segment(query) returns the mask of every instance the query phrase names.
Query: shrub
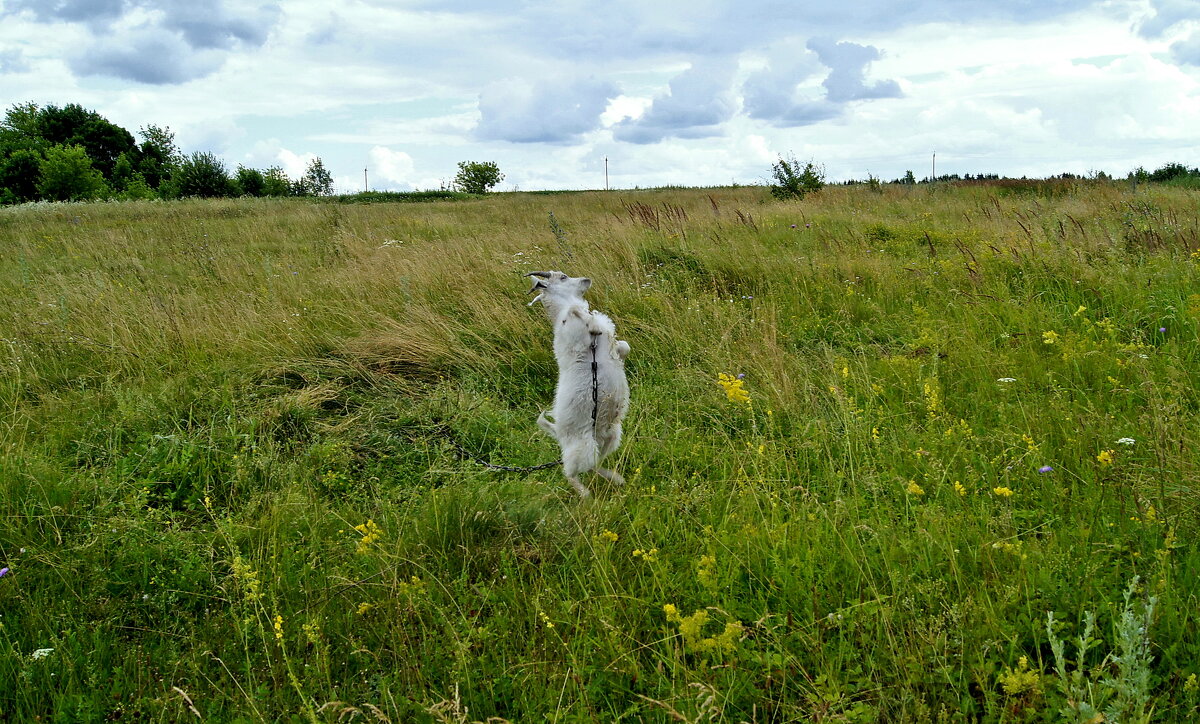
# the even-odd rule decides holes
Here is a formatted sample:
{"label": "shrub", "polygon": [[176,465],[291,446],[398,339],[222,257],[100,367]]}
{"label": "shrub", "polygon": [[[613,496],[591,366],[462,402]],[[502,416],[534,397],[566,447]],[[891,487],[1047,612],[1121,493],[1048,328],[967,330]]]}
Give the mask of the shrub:
{"label": "shrub", "polygon": [[289,196],[292,192],[292,185],[287,175],[281,167],[275,166],[267,169],[263,176],[264,180],[263,191],[263,195],[267,196],[276,197]]}
{"label": "shrub", "polygon": [[208,152],[195,152],[184,158],[172,178],[172,195],[182,197],[223,197],[232,195],[234,189],[224,164],[216,155]]}
{"label": "shrub", "polygon": [[300,182],[302,191],[301,195],[330,196],[333,191],[333,181],[331,173],[327,170],[320,158],[316,156],[308,165],[304,175]]}
{"label": "shrub", "polygon": [[471,162],[465,161],[458,164],[459,170],[454,181],[455,185],[463,192],[475,194],[485,194],[493,187],[503,180],[504,176],[500,171],[496,163],[492,162]]}
{"label": "shrub", "polygon": [[241,194],[258,197],[265,195],[265,188],[266,180],[263,173],[255,169],[239,165],[236,173],[235,182],[240,188]]}
{"label": "shrub", "polygon": [[777,162],[772,166],[772,173],[775,183],[770,185],[771,194],[779,200],[801,199],[808,193],[818,191],[825,186],[823,169],[810,160],[801,169],[798,161],[793,157],[785,159],[781,156]]}
{"label": "shrub", "polygon": [[1172,180],[1179,177],[1186,177],[1191,173],[1187,167],[1180,163],[1170,162],[1160,167],[1149,174],[1148,179],[1153,182],[1164,182]]}
{"label": "shrub", "polygon": [[105,195],[108,189],[100,172],[93,168],[91,160],[83,147],[78,145],[65,146],[57,145],[47,150],[46,155],[40,166],[40,176],[37,186],[38,195],[43,199],[55,201],[77,201],[94,199]]}

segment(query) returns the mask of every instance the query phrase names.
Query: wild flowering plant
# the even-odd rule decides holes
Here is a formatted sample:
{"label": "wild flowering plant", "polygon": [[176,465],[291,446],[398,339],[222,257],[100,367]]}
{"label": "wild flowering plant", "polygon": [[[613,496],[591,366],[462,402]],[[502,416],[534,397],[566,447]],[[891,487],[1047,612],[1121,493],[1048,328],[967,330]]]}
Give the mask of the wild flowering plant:
{"label": "wild flowering plant", "polygon": [[744,389],[744,375],[740,374],[736,376],[726,373],[720,373],[718,376],[718,383],[724,390],[730,402],[739,403],[750,404],[750,396],[748,391]]}
{"label": "wild flowering plant", "polygon": [[363,555],[369,552],[372,546],[382,536],[382,531],[379,527],[371,518],[366,523],[354,526],[354,530],[361,534],[361,538],[358,542],[356,549],[357,554]]}

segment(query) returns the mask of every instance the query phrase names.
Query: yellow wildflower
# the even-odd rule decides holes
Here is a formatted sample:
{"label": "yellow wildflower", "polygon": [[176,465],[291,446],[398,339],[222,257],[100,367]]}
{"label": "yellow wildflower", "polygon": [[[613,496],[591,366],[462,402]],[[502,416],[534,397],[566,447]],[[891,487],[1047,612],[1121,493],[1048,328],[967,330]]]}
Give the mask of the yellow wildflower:
{"label": "yellow wildflower", "polygon": [[921,496],[925,494],[925,492],[922,487],[913,480],[910,480],[905,488],[906,492],[912,495]]}
{"label": "yellow wildflower", "polygon": [[1097,454],[1096,459],[1102,466],[1111,465],[1114,461],[1114,450],[1106,449]]}
{"label": "yellow wildflower", "polygon": [[636,549],[632,552],[632,556],[636,558],[640,558],[647,563],[654,563],[657,559],[658,548],[652,548],[648,550]]}
{"label": "yellow wildflower", "polygon": [[354,530],[360,533],[362,537],[359,541],[356,550],[356,554],[366,554],[374,543],[381,537],[382,531],[371,518],[365,523],[354,527]]}
{"label": "yellow wildflower", "polygon": [[1059,336],[1057,332],[1051,331],[1044,331],[1042,337],[1043,343],[1048,345],[1052,345],[1057,343]]}
{"label": "yellow wildflower", "polygon": [[364,615],[374,608],[374,604],[363,602],[358,605],[356,611],[356,615]]}
{"label": "yellow wildflower", "polygon": [[1009,488],[1005,486],[1001,486],[993,488],[993,493],[998,496],[1003,497],[1011,497],[1015,492]]}
{"label": "yellow wildflower", "polygon": [[282,640],[284,636],[283,629],[283,620],[282,616],[277,614],[273,620],[273,625],[275,636],[277,640]]}
{"label": "yellow wildflower", "polygon": [[729,401],[737,403],[750,403],[750,394],[743,388],[744,380],[727,373],[720,373],[718,376],[718,383],[725,391]]}
{"label": "yellow wildflower", "polygon": [[618,534],[610,530],[606,529],[603,532],[596,536],[597,540],[604,543],[615,543],[619,538]]}
{"label": "yellow wildflower", "polygon": [[956,493],[961,496],[965,496],[968,492],[965,486],[959,481],[954,481],[953,486]]}

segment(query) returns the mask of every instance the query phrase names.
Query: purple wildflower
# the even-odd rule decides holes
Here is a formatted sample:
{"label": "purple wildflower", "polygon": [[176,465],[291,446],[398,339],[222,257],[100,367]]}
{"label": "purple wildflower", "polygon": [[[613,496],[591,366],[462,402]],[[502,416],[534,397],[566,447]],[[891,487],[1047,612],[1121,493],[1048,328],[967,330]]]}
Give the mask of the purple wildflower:
{"label": "purple wildflower", "polygon": [[0,578],[8,574],[10,570],[9,567],[2,567],[4,568],[0,568]]}
{"label": "purple wildflower", "polygon": [[1161,333],[1165,333],[1167,330],[1167,328],[1165,327],[1160,327],[1158,331]]}
{"label": "purple wildflower", "polygon": [[805,226],[805,228],[811,228],[811,223],[806,223]]}
{"label": "purple wildflower", "polygon": [[1049,465],[1045,465],[1038,468],[1038,473],[1046,473],[1053,472],[1053,468]]}
{"label": "purple wildflower", "polygon": [[797,225],[795,224],[791,224],[790,227],[790,228],[794,229],[797,228]]}
{"label": "purple wildflower", "polygon": [[744,379],[745,375],[745,373],[740,373],[735,377],[738,379]]}

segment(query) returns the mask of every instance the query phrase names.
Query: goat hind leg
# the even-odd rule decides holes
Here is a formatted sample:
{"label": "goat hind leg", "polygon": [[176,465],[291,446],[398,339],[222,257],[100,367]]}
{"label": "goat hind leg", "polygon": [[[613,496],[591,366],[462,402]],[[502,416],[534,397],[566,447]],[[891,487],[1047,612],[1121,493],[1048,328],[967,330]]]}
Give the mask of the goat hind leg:
{"label": "goat hind leg", "polygon": [[580,496],[580,498],[585,500],[591,497],[591,493],[587,486],[582,483],[577,476],[567,476],[568,481]]}
{"label": "goat hind leg", "polygon": [[617,485],[624,485],[626,481],[620,474],[613,470],[598,467],[593,470],[596,474]]}

